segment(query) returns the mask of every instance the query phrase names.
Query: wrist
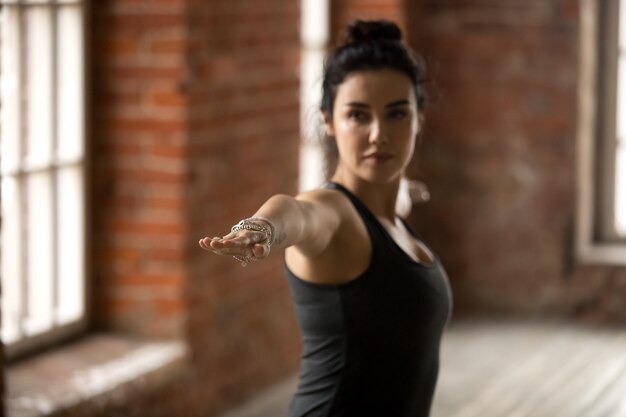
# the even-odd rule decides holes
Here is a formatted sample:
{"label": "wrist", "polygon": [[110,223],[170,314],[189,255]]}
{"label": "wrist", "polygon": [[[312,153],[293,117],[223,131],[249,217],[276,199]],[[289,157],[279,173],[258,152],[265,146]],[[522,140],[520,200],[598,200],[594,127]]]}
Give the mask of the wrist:
{"label": "wrist", "polygon": [[261,216],[254,216],[243,220],[253,223],[258,224],[266,228],[269,235],[267,240],[270,247],[274,244],[276,235],[275,233],[276,229],[274,223],[269,219],[265,217]]}

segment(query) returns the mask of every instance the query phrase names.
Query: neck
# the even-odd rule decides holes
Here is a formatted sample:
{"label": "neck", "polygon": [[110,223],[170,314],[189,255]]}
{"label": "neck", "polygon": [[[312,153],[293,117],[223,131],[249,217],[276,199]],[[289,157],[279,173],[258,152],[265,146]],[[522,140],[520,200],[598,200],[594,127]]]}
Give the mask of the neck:
{"label": "neck", "polygon": [[399,187],[400,178],[398,178],[386,183],[373,183],[365,181],[352,175],[345,175],[339,168],[330,180],[344,186],[360,199],[375,216],[395,222],[396,214],[396,203]]}

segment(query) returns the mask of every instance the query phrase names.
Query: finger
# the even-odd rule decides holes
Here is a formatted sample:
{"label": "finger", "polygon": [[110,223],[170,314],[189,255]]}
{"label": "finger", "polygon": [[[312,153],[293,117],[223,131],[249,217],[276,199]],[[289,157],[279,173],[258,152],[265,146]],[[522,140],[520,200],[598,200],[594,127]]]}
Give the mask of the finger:
{"label": "finger", "polygon": [[215,239],[210,242],[211,247],[216,249],[231,248],[243,248],[265,241],[267,238],[265,234],[260,232],[248,231],[243,232],[239,231],[228,235],[223,238],[215,240]]}
{"label": "finger", "polygon": [[249,246],[249,242],[245,238],[241,237],[235,237],[230,239],[217,239],[219,240],[214,239],[209,242],[209,246],[213,249],[217,250],[234,249],[240,248],[241,249]]}
{"label": "finger", "polygon": [[201,239],[200,238],[199,243],[200,247],[206,250],[206,249],[210,249],[209,244],[210,239],[206,237]]}
{"label": "finger", "polygon": [[214,250],[211,246],[211,242],[219,241],[223,238],[218,237],[208,238],[210,237],[205,237],[199,240],[199,244],[203,249],[210,250]]}
{"label": "finger", "polygon": [[208,238],[210,237],[205,237],[201,239],[200,239],[199,243],[203,248],[208,249],[210,248],[210,244],[212,242],[210,241],[222,239],[218,237]]}
{"label": "finger", "polygon": [[237,248],[219,247],[206,246],[207,247],[203,248],[209,251],[218,255],[228,256],[237,255],[251,257],[252,251],[250,247]]}

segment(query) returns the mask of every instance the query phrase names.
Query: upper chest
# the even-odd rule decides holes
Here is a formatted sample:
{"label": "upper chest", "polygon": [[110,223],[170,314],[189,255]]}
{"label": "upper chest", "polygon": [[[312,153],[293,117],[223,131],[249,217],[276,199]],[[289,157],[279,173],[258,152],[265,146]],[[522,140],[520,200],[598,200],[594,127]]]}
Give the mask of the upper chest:
{"label": "upper chest", "polygon": [[433,263],[435,259],[433,254],[424,243],[418,239],[407,229],[398,217],[394,223],[387,219],[382,218],[378,218],[378,220],[391,239],[397,246],[400,249],[414,261],[422,264],[429,265]]}

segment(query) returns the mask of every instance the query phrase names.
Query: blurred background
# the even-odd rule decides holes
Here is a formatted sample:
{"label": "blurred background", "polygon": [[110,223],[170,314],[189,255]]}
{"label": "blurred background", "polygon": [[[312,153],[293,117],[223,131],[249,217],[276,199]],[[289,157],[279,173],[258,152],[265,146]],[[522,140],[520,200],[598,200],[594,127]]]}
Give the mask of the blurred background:
{"label": "blurred background", "polygon": [[[625,391],[624,327],[626,315],[626,3],[613,0],[1,0],[0,116],[2,215],[1,235],[3,407],[8,416],[217,416],[296,374],[301,345],[280,256],[244,268],[229,258],[212,256],[198,248],[198,238],[224,234],[236,220],[251,215],[266,198],[277,193],[293,194],[323,183],[323,158],[317,141],[319,84],[324,52],[339,42],[344,25],[355,18],[394,19],[404,29],[405,39],[426,62],[430,97],[419,148],[407,175],[428,184],[431,201],[415,206],[409,220],[440,257],[449,275],[455,298],[454,315],[444,352],[459,372],[486,351],[496,358],[526,343],[530,353],[546,338],[557,337],[550,359],[568,357],[572,349],[594,340],[581,363],[598,356],[598,340],[616,349],[602,353],[616,359],[598,366],[608,386],[620,386],[612,398]],[[500,391],[480,395],[481,367],[473,367],[475,395],[462,397],[466,404],[482,398],[481,406],[460,406],[452,415],[534,415],[484,411]],[[444,368],[439,405],[461,398],[446,390],[462,379]],[[520,364],[527,352],[518,348],[508,362],[492,362],[491,372]],[[540,359],[524,380],[530,390],[544,376]],[[582,413],[586,416],[624,416],[616,407],[603,414]],[[465,346],[470,350],[454,353],[452,346]],[[505,389],[520,387],[514,380]]]}

